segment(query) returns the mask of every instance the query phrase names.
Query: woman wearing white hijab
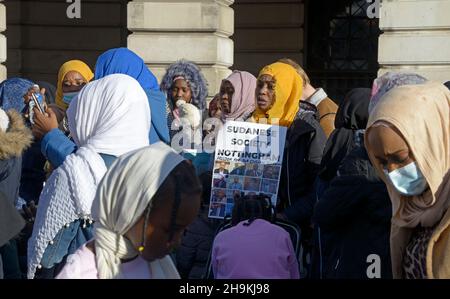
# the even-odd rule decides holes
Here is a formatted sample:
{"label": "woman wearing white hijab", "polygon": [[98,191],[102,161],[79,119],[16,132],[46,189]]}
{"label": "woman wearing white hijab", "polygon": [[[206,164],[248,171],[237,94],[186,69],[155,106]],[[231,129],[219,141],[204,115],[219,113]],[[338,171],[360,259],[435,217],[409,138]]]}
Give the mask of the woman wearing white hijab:
{"label": "woman wearing white hijab", "polygon": [[179,243],[183,231],[193,220],[197,214],[200,204],[201,186],[195,174],[194,168],[172,149],[160,142],[118,158],[106,174],[98,188],[93,206],[93,217],[98,220],[94,225],[94,240],[88,243],[69,256],[66,265],[56,278],[98,278],[102,279],[121,278],[135,279],[158,278],[176,279],[180,277],[168,253]]}
{"label": "woman wearing white hijab", "polygon": [[96,219],[91,217],[91,208],[98,184],[115,158],[131,151],[147,146],[149,142],[148,135],[150,128],[150,111],[146,94],[137,81],[129,76],[121,74],[114,74],[90,83],[81,90],[77,98],[73,99],[67,111],[70,133],[78,147],[77,152],[67,157],[63,164],[52,173],[41,194],[35,223],[32,236],[29,241],[28,252],[28,277],[33,278],[37,268],[53,269],[69,254],[74,252],[83,243],[91,238],[90,231],[86,232],[86,227]]}

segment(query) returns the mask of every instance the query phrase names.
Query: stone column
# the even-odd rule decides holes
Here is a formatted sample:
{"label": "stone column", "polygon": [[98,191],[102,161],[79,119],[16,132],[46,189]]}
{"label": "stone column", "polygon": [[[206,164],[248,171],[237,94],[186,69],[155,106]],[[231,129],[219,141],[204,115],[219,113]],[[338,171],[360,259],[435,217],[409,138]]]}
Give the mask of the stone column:
{"label": "stone column", "polygon": [[233,42],[229,37],[234,33],[234,16],[233,9],[229,7],[235,0],[174,0],[169,2],[164,0],[136,0],[128,3],[128,29],[133,32],[128,37],[128,47],[142,57],[146,63],[160,80],[165,72],[165,68],[170,64],[182,58],[193,61],[200,66],[209,84],[208,88],[210,97],[217,93],[222,79],[230,73],[229,67],[233,65]]}
{"label": "stone column", "polygon": [[[6,62],[7,52],[7,43],[5,35],[3,33],[6,29],[6,8],[4,4],[0,3],[0,82],[6,79],[7,77],[7,72],[6,68],[4,64]],[[4,1],[0,0],[0,2]]]}
{"label": "stone column", "polygon": [[418,73],[432,80],[444,82],[450,80],[450,0],[406,0],[386,1],[382,2],[380,13],[380,29],[384,31],[379,40],[379,58],[380,67],[379,75],[388,71],[410,71]]}

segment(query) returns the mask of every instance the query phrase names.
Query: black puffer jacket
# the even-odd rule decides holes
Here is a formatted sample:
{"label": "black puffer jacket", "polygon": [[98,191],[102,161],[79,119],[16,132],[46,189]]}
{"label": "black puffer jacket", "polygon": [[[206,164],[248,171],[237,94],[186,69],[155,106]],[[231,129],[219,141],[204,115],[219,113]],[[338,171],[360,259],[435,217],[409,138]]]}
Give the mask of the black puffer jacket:
{"label": "black puffer jacket", "polygon": [[208,208],[204,208],[194,221],[188,226],[182,239],[181,244],[176,253],[176,260],[177,268],[182,279],[202,279],[206,271],[206,266],[216,231],[221,222],[216,219],[211,219],[207,217]]}
{"label": "black puffer jacket", "polygon": [[0,131],[0,190],[11,203],[15,204],[19,194],[19,190],[22,165],[22,156],[25,150],[30,146],[32,138],[31,132],[25,125],[22,117],[18,112],[11,110],[7,112],[9,119],[9,128],[5,131]]}
{"label": "black puffer jacket", "polygon": [[328,241],[322,245],[323,256],[329,257],[322,262],[323,278],[345,278],[368,279],[367,271],[370,264],[367,260],[369,255],[374,254],[380,256],[381,278],[392,278],[389,248],[390,224],[392,212],[391,203],[385,185],[377,175],[369,160],[366,150],[363,146],[358,146],[349,153],[342,163],[338,170],[338,175],[332,180],[330,185],[316,205],[313,220],[314,224],[318,224],[321,229],[321,236]]}

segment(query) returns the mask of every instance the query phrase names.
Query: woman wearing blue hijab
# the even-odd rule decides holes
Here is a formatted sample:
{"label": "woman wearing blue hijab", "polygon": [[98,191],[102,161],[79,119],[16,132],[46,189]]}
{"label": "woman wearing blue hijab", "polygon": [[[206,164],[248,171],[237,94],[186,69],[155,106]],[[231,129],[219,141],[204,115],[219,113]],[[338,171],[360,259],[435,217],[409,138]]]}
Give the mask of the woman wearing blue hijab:
{"label": "woman wearing blue hijab", "polygon": [[0,85],[0,106],[3,110],[7,111],[8,110],[13,109],[20,113],[24,110],[25,106],[24,97],[27,93],[29,89],[33,87],[34,83],[28,80],[20,78],[12,78],[2,82]]}
{"label": "woman wearing blue hijab", "polygon": [[[96,80],[112,74],[125,74],[130,76],[138,81],[148,97],[149,105],[151,109],[151,126],[149,134],[149,140],[151,144],[162,141],[168,144],[170,142],[169,131],[165,115],[166,107],[166,98],[164,93],[159,90],[159,86],[156,78],[144,63],[143,59],[127,48],[115,48],[107,51],[98,57],[95,68],[95,75],[94,80]],[[67,156],[77,150],[75,144],[68,139],[57,129],[53,129],[43,136],[41,150],[55,168],[62,164]]]}

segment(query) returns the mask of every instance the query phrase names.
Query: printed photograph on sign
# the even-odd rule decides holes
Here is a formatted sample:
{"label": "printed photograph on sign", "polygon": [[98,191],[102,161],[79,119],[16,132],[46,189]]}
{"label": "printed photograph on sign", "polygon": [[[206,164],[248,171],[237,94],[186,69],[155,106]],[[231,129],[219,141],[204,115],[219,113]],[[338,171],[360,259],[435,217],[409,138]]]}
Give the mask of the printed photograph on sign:
{"label": "printed photograph on sign", "polygon": [[233,175],[238,175],[242,176],[245,175],[246,166],[245,163],[237,162],[232,162],[230,166],[231,171],[230,174]]}
{"label": "printed photograph on sign", "polygon": [[243,190],[243,176],[236,176],[230,175],[228,178],[227,187],[228,189],[237,190]]}
{"label": "printed photograph on sign", "polygon": [[212,218],[223,218],[225,217],[225,213],[227,208],[227,204],[224,204],[215,202],[211,202],[210,204],[209,217]]}
{"label": "printed photograph on sign", "polygon": [[230,165],[230,163],[225,161],[216,161],[213,176],[213,187],[218,188],[227,188],[227,180],[229,175],[229,171],[228,169]]}
{"label": "printed photograph on sign", "polygon": [[236,122],[227,122],[219,132],[216,145],[209,215],[210,218],[223,218],[231,215],[236,198],[246,195],[251,196],[256,196],[260,194],[266,194],[271,200],[272,204],[276,205],[280,173],[286,132],[286,128],[270,125]]}
{"label": "printed photograph on sign", "polygon": [[261,178],[251,177],[245,177],[244,182],[244,190],[249,191],[260,191]]}
{"label": "printed photograph on sign", "polygon": [[212,191],[212,195],[211,202],[220,203],[227,203],[227,200],[226,189],[213,189]]}
{"label": "printed photograph on sign", "polygon": [[245,176],[257,177],[261,177],[263,175],[263,171],[264,165],[253,163],[247,163],[246,166]]}
{"label": "printed photograph on sign", "polygon": [[278,180],[279,178],[281,167],[282,166],[268,165],[264,165],[263,176],[263,178],[272,179]]}
{"label": "printed photograph on sign", "polygon": [[262,182],[260,191],[262,192],[269,193],[273,193],[271,194],[277,193],[278,181],[278,180],[263,179]]}

